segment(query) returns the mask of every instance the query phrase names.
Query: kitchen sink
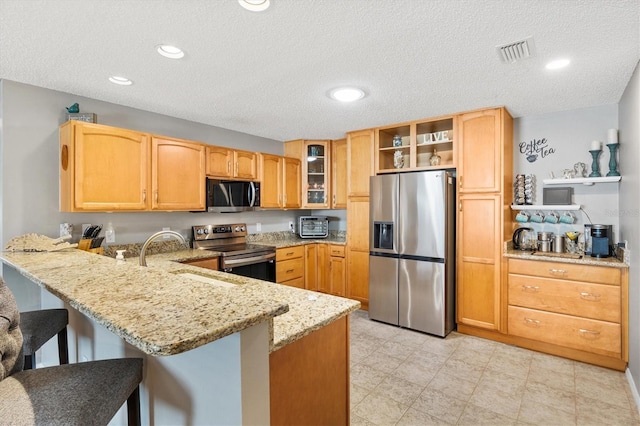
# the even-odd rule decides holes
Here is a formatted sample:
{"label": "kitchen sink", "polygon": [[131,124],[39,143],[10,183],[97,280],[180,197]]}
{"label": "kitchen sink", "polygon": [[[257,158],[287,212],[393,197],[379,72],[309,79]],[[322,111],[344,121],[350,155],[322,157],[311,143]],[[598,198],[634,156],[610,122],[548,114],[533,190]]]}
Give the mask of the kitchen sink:
{"label": "kitchen sink", "polygon": [[235,284],[224,281],[219,280],[206,275],[190,272],[180,270],[178,271],[172,272],[173,274],[200,282],[207,283],[220,287],[229,288],[237,286]]}

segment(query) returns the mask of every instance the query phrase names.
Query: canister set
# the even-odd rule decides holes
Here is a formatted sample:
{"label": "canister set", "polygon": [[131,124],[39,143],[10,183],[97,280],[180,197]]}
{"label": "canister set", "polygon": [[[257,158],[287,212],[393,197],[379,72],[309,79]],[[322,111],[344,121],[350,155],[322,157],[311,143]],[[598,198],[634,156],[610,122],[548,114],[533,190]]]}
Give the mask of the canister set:
{"label": "canister set", "polygon": [[534,187],[535,181],[535,175],[531,174],[518,174],[515,179],[514,188],[514,205],[532,205],[535,191]]}
{"label": "canister set", "polygon": [[575,232],[561,233],[556,234],[549,232],[536,232],[530,228],[519,228],[514,232],[513,239],[513,243],[514,249],[525,250],[531,250],[543,252],[567,253],[581,254],[584,250],[584,243],[578,243],[578,239],[579,233]]}

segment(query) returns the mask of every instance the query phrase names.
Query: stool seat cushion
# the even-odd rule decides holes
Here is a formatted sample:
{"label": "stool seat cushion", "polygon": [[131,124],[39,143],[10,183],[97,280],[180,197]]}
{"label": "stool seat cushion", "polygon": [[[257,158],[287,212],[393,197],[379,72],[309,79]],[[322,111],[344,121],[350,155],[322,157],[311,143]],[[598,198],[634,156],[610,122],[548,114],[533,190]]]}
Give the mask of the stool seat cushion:
{"label": "stool seat cushion", "polygon": [[20,425],[24,424],[35,425],[66,425],[73,424],[84,425],[107,424],[141,382],[143,361],[139,358],[124,358],[78,363],[18,372],[0,381],[0,418],[2,423]]}
{"label": "stool seat cushion", "polygon": [[68,325],[68,311],[65,309],[47,309],[43,310],[20,312],[20,326],[23,336],[23,355],[27,356],[32,355],[48,341],[55,336]]}
{"label": "stool seat cushion", "polygon": [[24,359],[21,352],[23,340],[19,326],[20,318],[18,309],[14,298],[9,289],[0,278],[0,380],[23,369]]}

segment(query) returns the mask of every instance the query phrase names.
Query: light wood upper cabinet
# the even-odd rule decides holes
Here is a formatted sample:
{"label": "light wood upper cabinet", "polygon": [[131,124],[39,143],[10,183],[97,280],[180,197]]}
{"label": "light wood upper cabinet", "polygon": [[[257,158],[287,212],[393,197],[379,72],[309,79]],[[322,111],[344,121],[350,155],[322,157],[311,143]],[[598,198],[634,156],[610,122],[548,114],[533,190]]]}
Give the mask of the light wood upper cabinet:
{"label": "light wood upper cabinet", "polygon": [[149,171],[150,138],[148,134],[100,125],[72,120],[60,126],[60,211],[124,211],[147,210],[150,196],[148,193]]}
{"label": "light wood upper cabinet", "polygon": [[302,207],[301,190],[301,163],[298,159],[283,157],[283,167],[284,173],[283,177],[284,187],[284,208],[289,208],[293,209]]}
{"label": "light wood upper cabinet", "polygon": [[374,130],[363,130],[360,131],[348,133],[347,140],[347,193],[348,197],[359,196],[369,196],[369,178],[374,174],[373,165],[374,137]]}
{"label": "light wood upper cabinet", "polygon": [[308,208],[325,209],[331,207],[331,142],[327,140],[304,140],[300,139],[285,142],[284,147],[284,152],[286,157],[299,159],[301,162],[301,204],[302,208]]}
{"label": "light wood upper cabinet", "polygon": [[261,175],[260,180],[261,184],[260,191],[260,202],[262,208],[279,208],[283,207],[283,157],[262,153],[260,156],[260,165]]}
{"label": "light wood upper cabinet", "polygon": [[254,152],[235,150],[223,147],[213,146],[206,146],[206,175],[221,178],[234,178],[244,180],[258,180],[258,154]]}
{"label": "light wood upper cabinet", "polygon": [[205,171],[205,145],[182,140],[152,137],[152,193],[151,206],[152,210],[204,210],[206,206],[205,193],[206,176]]}
{"label": "light wood upper cabinet", "polygon": [[332,173],[332,194],[331,207],[335,209],[345,209],[347,202],[347,139],[341,139],[332,141],[331,167]]}
{"label": "light wood upper cabinet", "polygon": [[504,170],[512,170],[512,119],[504,108],[486,110],[470,112],[457,116],[457,139],[459,144],[458,155],[458,179],[459,189],[461,193],[476,192],[501,192],[505,187]]}
{"label": "light wood upper cabinet", "polygon": [[301,208],[300,161],[296,159],[261,153],[260,156],[261,208]]}

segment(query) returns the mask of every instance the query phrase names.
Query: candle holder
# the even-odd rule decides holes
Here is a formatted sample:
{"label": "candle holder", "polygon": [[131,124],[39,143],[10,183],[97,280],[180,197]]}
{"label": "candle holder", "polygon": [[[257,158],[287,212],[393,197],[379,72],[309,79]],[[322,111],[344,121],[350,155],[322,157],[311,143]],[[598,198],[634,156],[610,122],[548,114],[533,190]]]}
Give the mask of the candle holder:
{"label": "candle holder", "polygon": [[606,144],[610,151],[609,170],[609,171],[606,176],[620,176],[620,174],[617,170],[616,151],[619,145],[618,143],[613,143],[609,144]]}
{"label": "candle holder", "polygon": [[589,177],[601,177],[600,171],[599,170],[598,157],[601,151],[602,150],[591,150],[589,151],[593,159],[591,169],[592,167],[592,171],[589,175]]}

